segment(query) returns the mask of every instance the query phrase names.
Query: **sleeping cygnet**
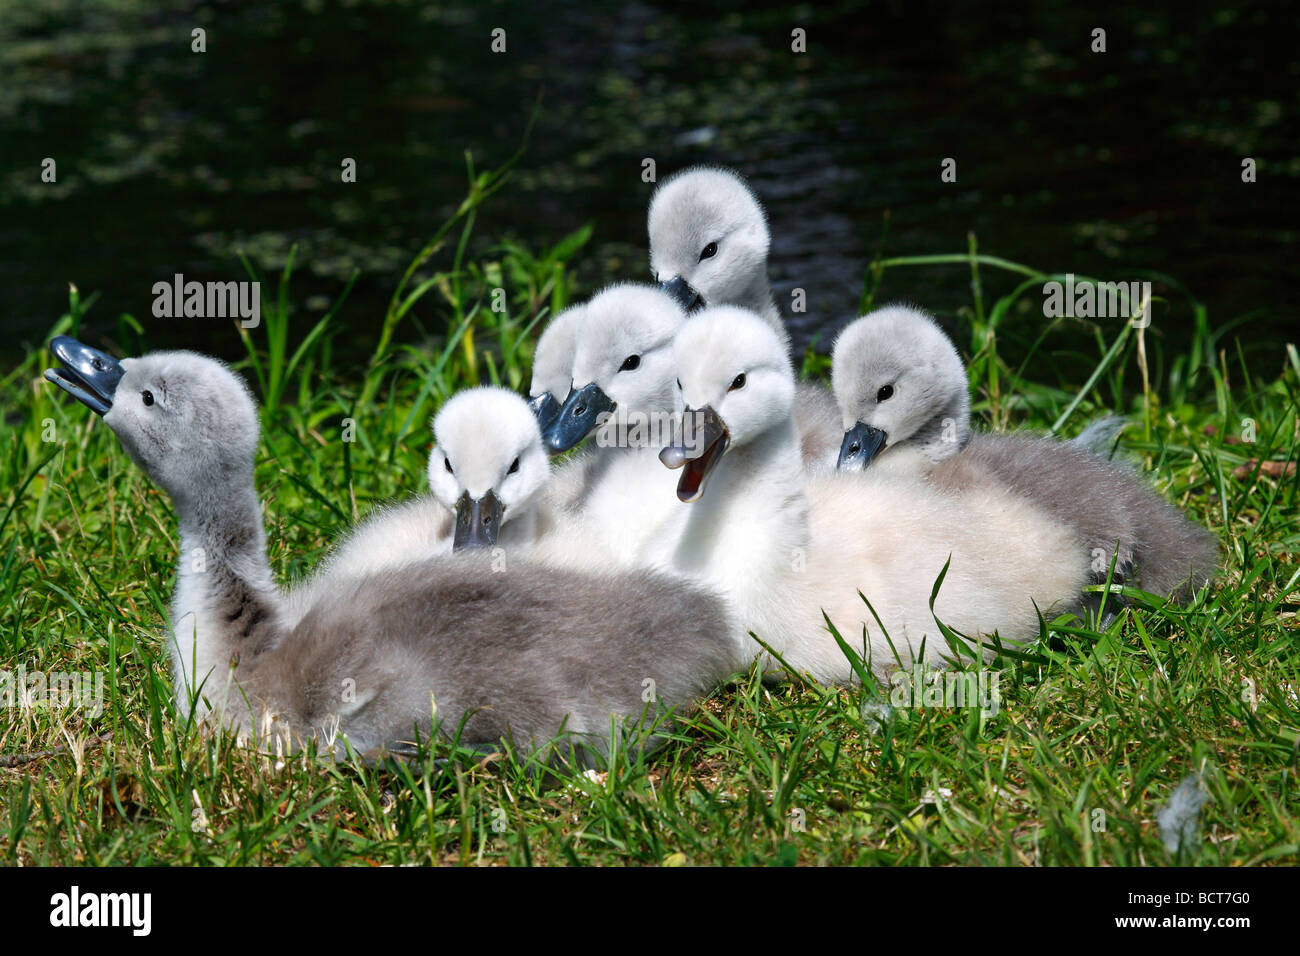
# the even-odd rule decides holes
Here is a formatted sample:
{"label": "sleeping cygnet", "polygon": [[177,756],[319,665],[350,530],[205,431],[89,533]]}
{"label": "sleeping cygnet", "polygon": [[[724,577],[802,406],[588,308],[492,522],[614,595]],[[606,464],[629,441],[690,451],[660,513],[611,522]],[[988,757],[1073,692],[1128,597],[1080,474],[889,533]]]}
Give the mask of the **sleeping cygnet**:
{"label": "sleeping cygnet", "polygon": [[[1047,615],[1076,601],[1088,566],[1068,531],[1029,503],[989,483],[947,495],[914,480],[844,473],[806,474],[793,422],[794,377],[783,343],[756,314],[734,307],[713,307],[686,322],[673,348],[684,412],[679,440],[661,452],[663,464],[680,470],[676,495],[690,506],[664,525],[644,551],[645,563],[721,591],[730,604],[738,666],[752,660],[761,650],[747,635],[751,630],[795,669],[824,682],[846,683],[854,679],[851,664],[825,625],[823,611],[844,638],[878,675],[921,658],[932,666],[952,656],[934,618],[975,642],[996,632],[1008,645],[1032,640],[1039,635],[1039,609]],[[947,571],[931,612],[931,593],[946,564]]]}
{"label": "sleeping cygnet", "polygon": [[1073,529],[1089,557],[1092,583],[1104,583],[1113,570],[1114,581],[1135,585],[1160,596],[1184,598],[1213,579],[1220,554],[1212,533],[1187,519],[1132,472],[1089,451],[1084,444],[1025,434],[971,434],[969,415],[968,382],[964,366],[952,342],[929,316],[917,309],[893,305],[869,314],[850,324],[837,338],[833,355],[833,380],[845,430],[838,468],[848,471],[876,470],[924,476],[937,488],[961,489],[973,483],[993,481],[1044,509]]}
{"label": "sleeping cygnet", "polygon": [[[765,212],[746,181],[732,170],[704,166],[688,168],[667,178],[656,188],[648,212],[651,272],[689,313],[709,305],[736,305],[756,313],[769,324],[789,352],[790,339],[773,295],[767,272],[770,237]],[[833,394],[823,385],[800,381],[796,387],[794,418],[804,462],[814,467],[832,467],[841,435]]]}

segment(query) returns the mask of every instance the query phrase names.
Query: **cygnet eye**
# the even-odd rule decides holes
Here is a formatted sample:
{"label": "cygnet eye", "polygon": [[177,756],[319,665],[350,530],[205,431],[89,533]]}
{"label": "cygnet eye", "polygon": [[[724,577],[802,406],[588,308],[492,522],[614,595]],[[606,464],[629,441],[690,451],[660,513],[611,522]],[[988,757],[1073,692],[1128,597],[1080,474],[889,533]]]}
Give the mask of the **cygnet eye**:
{"label": "cygnet eye", "polygon": [[740,389],[744,387],[746,383],[746,375],[743,372],[734,379],[729,388],[729,392]]}
{"label": "cygnet eye", "polygon": [[630,355],[625,359],[620,368],[619,371],[628,371],[638,369],[640,362],[640,355]]}
{"label": "cygnet eye", "polygon": [[444,456],[444,462],[445,470],[450,474],[454,473],[448,457]]}
{"label": "cygnet eye", "polygon": [[142,401],[145,406],[153,406],[155,402],[154,396],[151,391],[146,389],[141,392]]}
{"label": "cygnet eye", "polygon": [[507,474],[514,474],[518,472],[520,465],[520,461],[519,457],[516,457],[508,469]]}
{"label": "cygnet eye", "polygon": [[711,258],[717,254],[718,247],[716,242],[710,242],[705,246],[700,255],[700,261]]}
{"label": "cygnet eye", "polygon": [[894,393],[893,385],[884,385],[879,390],[877,394],[877,401],[882,402],[889,399]]}

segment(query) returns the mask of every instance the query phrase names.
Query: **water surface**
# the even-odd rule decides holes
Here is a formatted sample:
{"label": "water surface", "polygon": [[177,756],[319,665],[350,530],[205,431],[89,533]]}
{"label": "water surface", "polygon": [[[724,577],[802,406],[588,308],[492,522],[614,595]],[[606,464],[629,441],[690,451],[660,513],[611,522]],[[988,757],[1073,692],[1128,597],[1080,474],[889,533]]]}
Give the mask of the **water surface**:
{"label": "water surface", "polygon": [[[242,278],[237,248],[271,271],[297,242],[301,272],[294,289],[303,324],[327,305],[355,265],[363,274],[343,314],[343,349],[366,355],[400,269],[464,195],[464,151],[482,168],[502,163],[519,145],[535,107],[537,124],[513,182],[480,215],[477,248],[508,235],[543,246],[592,221],[595,234],[578,263],[584,294],[615,278],[646,278],[644,157],[654,158],[660,176],[692,163],[725,163],[747,175],[767,207],[774,239],[770,272],[784,308],[794,287],[807,290],[808,312],[790,318],[797,342],[824,344],[856,310],[871,257],[962,251],[972,230],[984,250],[1042,268],[1120,278],[1139,268],[1175,275],[1209,306],[1214,323],[1249,314],[1236,333],[1254,361],[1273,371],[1293,326],[1300,213],[1300,149],[1295,135],[1300,76],[1295,13],[1278,4],[1154,12],[1051,9],[1032,14],[900,4],[685,4],[306,2],[205,4],[103,0],[98,3],[0,6],[0,339],[6,364],[41,338],[65,307],[67,282],[100,294],[90,331],[111,336],[123,311],[143,321],[149,346],[187,346],[234,358],[242,350],[229,323],[151,317],[153,283],[179,272],[198,280]],[[888,272],[880,297],[923,303],[962,335],[970,275],[952,267]],[[1155,336],[1178,344],[1191,315],[1182,303],[1156,314]],[[1241,157],[1258,158],[1259,183],[1241,183]],[[40,183],[40,160],[57,158],[58,184]],[[341,158],[357,159],[358,183],[340,183]],[[1106,26],[1108,52],[1090,53],[1091,30]],[[190,52],[192,27],[207,29],[208,53]],[[958,183],[939,181],[944,157],[958,160]],[[807,30],[808,53],[791,52],[792,28]],[[490,32],[506,29],[507,53],[491,53]],[[1043,321],[1032,309],[1016,321],[1028,329]],[[416,315],[436,329],[438,317],[423,305]],[[992,292],[1010,288],[1010,280],[988,277]]]}

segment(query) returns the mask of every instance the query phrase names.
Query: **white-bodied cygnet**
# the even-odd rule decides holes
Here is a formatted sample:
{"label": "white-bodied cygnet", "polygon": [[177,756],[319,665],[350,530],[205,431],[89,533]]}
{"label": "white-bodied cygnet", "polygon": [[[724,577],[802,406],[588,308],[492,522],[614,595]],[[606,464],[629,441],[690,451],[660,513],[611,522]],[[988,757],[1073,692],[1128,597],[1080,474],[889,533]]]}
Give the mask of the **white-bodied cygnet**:
{"label": "white-bodied cygnet", "polygon": [[[646,563],[723,592],[732,608],[739,664],[755,657],[761,649],[745,636],[751,630],[796,669],[827,683],[852,681],[852,666],[824,624],[823,610],[849,645],[879,674],[922,656],[932,666],[951,655],[934,617],[976,642],[995,632],[1008,644],[1030,641],[1039,635],[1039,614],[1074,604],[1086,578],[1087,565],[1066,529],[1023,500],[991,486],[945,495],[914,481],[844,473],[806,474],[791,417],[795,378],[779,337],[755,314],[735,307],[714,307],[690,319],[677,336],[673,349],[685,412],[680,441],[664,449],[660,460],[679,471],[678,497],[692,504],[665,524],[645,550]],[[948,569],[931,613],[931,593],[946,564]]]}
{"label": "white-bodied cygnet", "polygon": [[[771,326],[788,352],[790,341],[768,279],[769,230],[764,210],[747,183],[730,169],[694,166],[666,178],[655,190],[648,212],[651,272],[689,313],[708,305],[736,305],[758,314]],[[805,462],[811,465],[830,466],[841,438],[834,398],[824,386],[801,382],[796,386],[795,421]]]}
{"label": "white-bodied cygnet", "polygon": [[441,555],[477,548],[502,548],[517,556],[526,554],[539,533],[548,526],[549,510],[543,499],[550,471],[537,422],[528,404],[520,396],[504,388],[488,386],[466,389],[452,396],[432,420],[435,445],[429,457],[427,475],[431,492],[372,512],[336,545],[318,572],[293,588],[288,606],[294,616],[315,599],[322,587],[332,587],[341,577],[367,575]]}
{"label": "white-bodied cygnet", "polygon": [[347,742],[359,753],[438,732],[474,749],[508,740],[527,753],[563,733],[581,756],[607,749],[612,717],[627,727],[689,705],[729,672],[731,656],[722,607],[714,596],[649,574],[590,576],[513,561],[503,574],[485,557],[432,559],[368,576],[339,577],[293,622],[286,620],[284,596],[267,565],[261,508],[254,485],[254,459],[260,435],[256,408],[244,382],[218,361],[190,352],[159,352],[120,361],[61,336],[51,346],[65,366],[45,376],[102,415],[132,459],[169,495],[179,518],[181,555],[172,612],[175,690],[180,711],[232,726],[267,746],[294,748],[308,739],[341,756]]}
{"label": "white-bodied cygnet", "polygon": [[529,404],[535,414],[540,428],[544,430],[551,424],[568,396],[572,382],[572,366],[577,343],[577,335],[585,313],[585,304],[578,304],[565,309],[550,320],[539,338],[534,352]]}
{"label": "white-bodied cygnet", "polygon": [[1163,596],[1184,596],[1212,580],[1219,557],[1215,537],[1167,503],[1132,472],[1089,451],[1085,442],[1067,442],[1026,434],[971,434],[968,383],[963,363],[952,342],[929,316],[914,307],[890,306],[863,316],[844,329],[834,345],[833,381],[845,431],[839,462],[840,469],[882,471],[925,476],[937,488],[956,488],[992,480],[1041,507],[1072,528],[1089,555],[1093,583],[1103,583],[1110,574],[1114,556],[1114,579]]}
{"label": "white-bodied cygnet", "polygon": [[578,334],[573,367],[573,388],[558,415],[544,433],[544,442],[552,454],[572,448],[594,432],[594,439],[572,459],[557,467],[550,501],[559,513],[554,531],[538,542],[538,558],[562,564],[629,565],[635,560],[644,541],[674,505],[671,479],[657,463],[657,450],[672,438],[673,382],[672,340],[686,317],[669,294],[650,286],[627,283],[609,287],[590,300]]}
{"label": "white-bodied cygnet", "polygon": [[497,546],[499,536],[502,547],[528,547],[538,534],[538,505],[551,473],[537,420],[527,402],[506,388],[484,386],[453,394],[434,418],[433,429],[436,444],[429,458],[428,479],[433,497],[454,516],[453,549]]}

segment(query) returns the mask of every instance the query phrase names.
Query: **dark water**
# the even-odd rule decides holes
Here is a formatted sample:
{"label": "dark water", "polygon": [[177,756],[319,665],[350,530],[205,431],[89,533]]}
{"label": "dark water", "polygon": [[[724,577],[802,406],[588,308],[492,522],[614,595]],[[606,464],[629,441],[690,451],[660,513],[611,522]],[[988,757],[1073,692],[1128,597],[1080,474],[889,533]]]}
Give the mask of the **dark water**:
{"label": "dark water", "polygon": [[[985,251],[1042,268],[1120,278],[1133,269],[1156,269],[1185,281],[1218,324],[1249,314],[1236,333],[1255,364],[1276,371],[1283,339],[1295,337],[1300,221],[1300,67],[1296,11],[1287,5],[1179,6],[1167,12],[1050,8],[1035,13],[911,4],[672,4],[299,2],[206,4],[117,2],[0,5],[0,352],[6,365],[42,336],[66,306],[68,281],[101,294],[90,324],[111,335],[123,311],[142,320],[149,346],[187,346],[231,357],[241,350],[230,323],[152,318],[152,283],[181,271],[189,280],[244,278],[233,251],[242,247],[263,270],[277,268],[295,242],[301,271],[293,289],[304,326],[358,266],[363,274],[343,314],[345,347],[366,354],[399,270],[465,194],[464,150],[480,168],[496,166],[517,149],[540,93],[535,129],[512,183],[480,215],[479,243],[510,236],[548,245],[590,220],[596,230],[578,265],[584,293],[614,277],[646,277],[644,157],[654,157],[660,176],[690,163],[725,163],[747,174],[767,206],[773,233],[772,276],[782,302],[795,285],[808,290],[808,312],[792,320],[798,341],[826,340],[856,309],[870,257],[962,251],[972,230]],[[960,330],[970,277],[962,266],[889,271],[879,296],[920,301]],[[1156,316],[1156,334],[1177,342],[1191,315],[1182,304]],[[40,160],[57,158],[58,184],[40,183]],[[340,183],[341,158],[357,158],[358,183]],[[208,53],[190,53],[190,29],[207,29]],[[1242,157],[1258,159],[1259,182],[1241,183]],[[1090,53],[1090,32],[1106,27],[1108,53]],[[957,159],[958,183],[940,182],[942,158]],[[792,28],[807,30],[808,53],[790,52]],[[492,28],[507,30],[507,53],[489,51]],[[985,277],[993,292],[1010,289],[1013,280]]]}

